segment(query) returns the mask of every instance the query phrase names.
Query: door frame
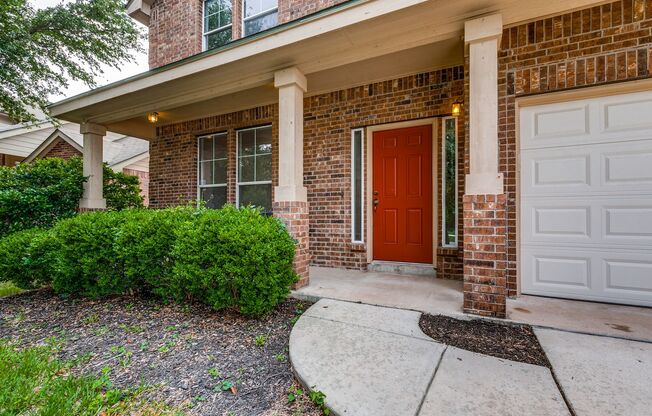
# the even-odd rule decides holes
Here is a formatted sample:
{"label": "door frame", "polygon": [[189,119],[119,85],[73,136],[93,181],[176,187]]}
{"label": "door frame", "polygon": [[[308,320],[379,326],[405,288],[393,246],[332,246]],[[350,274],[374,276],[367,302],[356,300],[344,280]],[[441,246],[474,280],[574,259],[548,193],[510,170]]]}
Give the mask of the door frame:
{"label": "door frame", "polygon": [[431,126],[432,156],[432,185],[433,203],[432,208],[433,220],[432,224],[433,242],[432,252],[433,266],[436,267],[437,261],[437,250],[439,239],[438,220],[440,196],[437,192],[439,184],[439,162],[438,158],[440,125],[443,117],[433,117],[429,118],[369,126],[365,128],[366,146],[366,162],[367,166],[366,175],[366,182],[365,203],[366,207],[367,259],[367,265],[373,261],[373,189],[373,136],[375,132],[422,126]]}
{"label": "door frame", "polygon": [[577,87],[570,89],[520,97],[515,97],[515,127],[516,161],[515,173],[516,185],[515,205],[516,225],[515,236],[516,244],[516,290],[517,296],[522,296],[522,277],[523,279],[521,256],[521,154],[521,129],[520,112],[521,108],[580,100],[647,91],[652,90],[652,78],[634,80],[624,80],[605,84]]}

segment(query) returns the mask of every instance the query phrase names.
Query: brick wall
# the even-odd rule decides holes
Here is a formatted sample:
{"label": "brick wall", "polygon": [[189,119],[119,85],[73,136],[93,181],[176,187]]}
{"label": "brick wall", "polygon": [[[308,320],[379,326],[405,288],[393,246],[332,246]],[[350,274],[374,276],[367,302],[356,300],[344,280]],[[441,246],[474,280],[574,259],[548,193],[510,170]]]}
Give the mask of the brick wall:
{"label": "brick wall", "polygon": [[[351,129],[361,127],[448,115],[453,102],[463,97],[464,71],[461,66],[362,86],[306,98],[304,102],[304,182],[308,189],[310,226],[309,231],[312,264],[362,269],[366,267],[365,246],[351,245]],[[160,207],[174,205],[195,199],[197,195],[197,135],[226,131],[229,151],[228,176],[228,201],[235,203],[235,169],[236,129],[272,123],[273,129],[273,185],[277,184],[278,154],[278,109],[275,104],[249,110],[160,127],[157,131],[157,139],[150,142],[150,207]],[[462,278],[462,251],[455,249],[438,249],[440,276]],[[459,122],[459,167],[464,166],[464,147],[465,125]],[[439,129],[432,135],[439,159],[441,146]],[[463,192],[463,175],[460,175],[460,198]],[[439,180],[435,194],[440,195]],[[438,234],[434,239],[439,245],[440,239]],[[441,227],[441,214],[437,220]],[[460,222],[462,206],[460,199]]]}
{"label": "brick wall", "polygon": [[[202,52],[203,36],[203,0],[156,0],[152,5],[149,28],[149,65],[150,69],[156,68]],[[348,0],[279,0],[278,11],[279,25],[297,19],[343,2]],[[242,27],[242,0],[233,0],[232,33],[232,39],[237,39],[241,37]]]}
{"label": "brick wall", "polygon": [[499,57],[499,128],[500,168],[505,177],[507,224],[507,287],[509,297],[517,294],[517,272],[516,253],[517,249],[516,206],[516,162],[518,155],[516,143],[516,118],[515,99],[520,96],[652,77],[652,0],[624,0],[601,5],[504,29]]}
{"label": "brick wall", "polygon": [[279,0],[279,23],[283,23],[297,19],[324,9],[344,2],[349,0]]}
{"label": "brick wall", "polygon": [[47,153],[42,156],[42,158],[61,158],[67,160],[75,156],[80,156],[83,154],[63,139],[57,138],[54,144]]}
{"label": "brick wall", "polygon": [[151,8],[149,30],[149,63],[150,69],[162,66],[182,59],[198,53],[202,51],[203,13],[203,0],[155,0]]}
{"label": "brick wall", "polygon": [[464,195],[464,209],[464,311],[470,313],[504,318],[506,314],[506,243],[505,195]]}

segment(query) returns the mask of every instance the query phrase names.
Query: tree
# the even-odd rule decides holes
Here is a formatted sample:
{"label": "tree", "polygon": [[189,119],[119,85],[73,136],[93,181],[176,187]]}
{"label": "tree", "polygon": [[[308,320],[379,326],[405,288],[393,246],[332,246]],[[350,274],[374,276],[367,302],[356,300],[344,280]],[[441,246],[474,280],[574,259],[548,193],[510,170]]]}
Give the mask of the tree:
{"label": "tree", "polygon": [[126,15],[124,0],[75,0],[52,7],[37,10],[25,0],[0,0],[0,109],[13,119],[25,123],[37,121],[35,116],[31,114],[31,109],[40,109],[48,116],[48,97],[61,92],[72,81],[83,81],[90,89],[96,85],[95,78],[103,73],[102,66],[120,68],[122,64],[133,61],[132,52],[141,49],[139,42],[143,34],[134,21]]}

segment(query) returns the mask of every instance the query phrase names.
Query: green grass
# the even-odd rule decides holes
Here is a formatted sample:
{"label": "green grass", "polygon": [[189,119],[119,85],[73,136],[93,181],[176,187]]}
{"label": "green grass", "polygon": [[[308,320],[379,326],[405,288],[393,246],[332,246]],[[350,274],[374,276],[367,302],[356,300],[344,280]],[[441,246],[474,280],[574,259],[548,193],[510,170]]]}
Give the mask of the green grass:
{"label": "green grass", "polygon": [[21,293],[23,290],[13,285],[13,283],[9,282],[0,282],[0,298],[3,297],[9,296],[14,294]]}
{"label": "green grass", "polygon": [[107,375],[96,377],[71,375],[71,364],[62,362],[53,358],[52,351],[49,347],[38,347],[19,349],[6,341],[0,341],[0,413],[10,415],[25,414],[44,416],[65,415],[129,415],[133,414],[144,415],[176,415],[182,413],[171,410],[160,404],[146,401],[140,397],[149,389],[143,386],[128,390],[120,389],[113,387]]}

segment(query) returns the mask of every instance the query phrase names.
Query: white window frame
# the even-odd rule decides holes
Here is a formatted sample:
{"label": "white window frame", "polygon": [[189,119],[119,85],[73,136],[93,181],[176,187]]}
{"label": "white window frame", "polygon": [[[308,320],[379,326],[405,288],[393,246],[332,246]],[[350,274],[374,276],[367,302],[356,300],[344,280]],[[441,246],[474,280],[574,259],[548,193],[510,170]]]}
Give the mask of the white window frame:
{"label": "white window frame", "polygon": [[[241,36],[244,37],[254,35],[254,33],[247,35],[245,31],[245,23],[250,20],[254,20],[258,18],[263,17],[274,12],[278,12],[278,8],[279,0],[276,1],[276,7],[265,10],[258,13],[252,16],[246,17],[246,4],[245,4],[247,0],[241,0]],[[277,24],[278,26],[278,19]]]}
{"label": "white window frame", "polygon": [[[272,128],[271,124],[241,129],[236,130],[236,198],[236,207],[240,208],[240,185],[271,185],[273,180],[263,181],[256,181],[240,182],[239,177],[240,164],[239,161],[239,149],[240,133],[242,132],[267,128]],[[256,165],[254,162],[254,178],[256,175]],[[273,209],[270,205],[269,210]],[[273,203],[273,194],[272,196],[272,205]],[[270,157],[273,154],[273,153],[270,153]],[[272,165],[273,163],[273,156],[272,158]],[[250,157],[249,155],[244,157]],[[272,173],[273,176],[273,170]]]}
{"label": "white window frame", "polygon": [[[219,132],[197,136],[197,201],[199,205],[202,201],[202,189],[209,188],[228,188],[228,134],[227,130]],[[227,160],[227,173],[226,182],[217,184],[202,185],[200,182],[201,180],[201,163],[208,161],[217,161],[220,160]],[[224,138],[227,142],[227,154],[225,158],[214,159],[206,160],[201,160],[201,147],[200,145],[201,139],[206,138],[214,137],[216,136],[224,136]],[[227,204],[228,202],[228,189],[227,190]]]}
{"label": "white window frame", "polygon": [[[364,167],[365,161],[365,128],[357,128],[351,130],[351,239],[352,243],[360,244],[364,244],[365,238],[365,217],[364,213],[365,205],[365,194],[364,190],[365,180],[365,171]],[[355,223],[355,204],[356,190],[355,163],[356,158],[355,149],[355,137],[356,133],[360,133],[360,161],[362,164],[360,171],[360,182],[363,188],[362,192],[360,192],[360,207],[362,211],[360,214],[360,224]],[[360,227],[360,239],[356,239],[355,235],[358,224]]]}
{"label": "white window frame", "polygon": [[233,39],[233,0],[231,2],[231,23],[225,26],[219,27],[210,31],[206,32],[206,16],[205,12],[206,10],[205,4],[207,0],[204,0],[202,4],[202,50],[206,51],[208,44],[207,39],[209,35],[219,32],[229,30],[231,33],[231,42]]}
{"label": "white window frame", "polygon": [[[441,235],[441,241],[442,247],[451,248],[457,248],[459,245],[459,186],[459,154],[458,119],[455,117],[443,117],[441,127],[442,132],[441,137],[442,137],[441,158],[442,163],[441,178],[441,196],[442,200],[441,209],[442,228]],[[456,166],[454,179],[455,183],[455,243],[446,243],[446,234],[447,230],[446,215],[446,129],[446,124],[448,120],[454,120],[455,126],[455,158]]]}

